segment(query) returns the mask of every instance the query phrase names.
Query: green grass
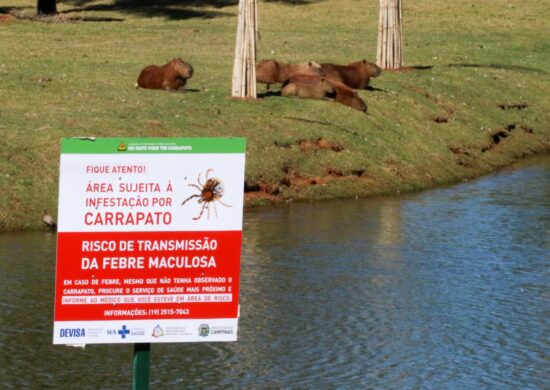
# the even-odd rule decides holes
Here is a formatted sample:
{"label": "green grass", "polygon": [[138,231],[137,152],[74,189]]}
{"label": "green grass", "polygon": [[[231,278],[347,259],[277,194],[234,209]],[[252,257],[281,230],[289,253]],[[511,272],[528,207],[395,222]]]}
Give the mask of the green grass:
{"label": "green grass", "polygon": [[[514,0],[489,2],[428,0],[404,1],[404,66],[427,68],[409,72],[385,72],[371,84],[379,90],[358,92],[370,107],[368,116],[336,103],[271,96],[255,101],[237,101],[230,98],[237,7],[235,1],[204,1],[202,6],[185,5],[201,2],[162,1],[157,7],[112,7],[135,2],[114,1],[60,2],[57,9],[66,16],[111,17],[123,21],[47,23],[18,19],[0,25],[0,226],[0,230],[39,228],[43,208],[55,215],[57,199],[59,144],[60,137],[85,136],[130,136],[177,137],[240,136],[248,139],[246,180],[250,188],[260,188],[281,199],[319,199],[412,191],[481,175],[528,155],[550,151],[550,42],[550,1]],[[328,0],[304,2],[264,1],[259,3],[260,40],[257,59],[274,58],[289,62],[307,61],[346,63],[366,58],[374,62],[376,55],[378,2],[361,0]],[[175,93],[133,89],[140,70],[148,64],[162,64],[178,55],[192,64],[196,72],[186,87],[197,92]],[[34,0],[5,0],[0,10],[29,15],[34,12]],[[318,149],[300,150],[299,141],[320,139],[339,146],[343,150]],[[515,125],[498,144],[493,144],[491,134]],[[526,109],[500,109],[498,104],[528,104]],[[250,203],[260,202],[263,196],[251,197]],[[448,122],[436,123],[438,116]]]}

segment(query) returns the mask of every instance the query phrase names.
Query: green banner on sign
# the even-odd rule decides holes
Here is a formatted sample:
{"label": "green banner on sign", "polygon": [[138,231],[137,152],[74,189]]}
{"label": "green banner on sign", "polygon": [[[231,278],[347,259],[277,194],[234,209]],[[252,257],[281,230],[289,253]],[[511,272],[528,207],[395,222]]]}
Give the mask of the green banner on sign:
{"label": "green banner on sign", "polygon": [[244,153],[246,146],[246,138],[122,138],[89,138],[63,138],[61,141],[61,153],[66,154],[110,154],[127,153],[131,154],[160,153]]}

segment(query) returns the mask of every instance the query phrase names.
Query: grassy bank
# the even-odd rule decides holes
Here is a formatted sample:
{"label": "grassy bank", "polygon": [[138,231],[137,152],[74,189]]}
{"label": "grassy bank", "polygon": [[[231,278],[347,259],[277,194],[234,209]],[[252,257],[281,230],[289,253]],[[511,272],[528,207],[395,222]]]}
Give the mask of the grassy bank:
{"label": "grassy bank", "polygon": [[[402,72],[384,72],[371,83],[375,90],[358,92],[370,108],[367,115],[336,103],[269,96],[248,103],[229,98],[236,25],[237,1],[164,1],[155,6],[139,7],[142,2],[112,1],[67,1],[58,3],[59,23],[47,23],[23,19],[0,18],[0,230],[40,228],[43,208],[56,214],[59,149],[60,137],[85,136],[129,136],[176,137],[240,136],[248,139],[246,183],[247,198],[251,204],[271,199],[314,199],[363,196],[421,189],[484,174],[526,156],[550,151],[550,1],[515,0],[487,2],[430,0],[404,1],[405,65],[411,68]],[[289,62],[311,61],[345,63],[364,58],[376,60],[378,1],[355,0],[291,1],[280,0],[259,2],[260,39],[257,58],[275,58]],[[133,89],[140,70],[151,63],[161,64],[179,55],[192,64],[196,72],[187,85],[188,93],[175,93]],[[28,15],[34,11],[35,0],[3,0],[0,11]],[[111,21],[73,21],[81,17]]]}

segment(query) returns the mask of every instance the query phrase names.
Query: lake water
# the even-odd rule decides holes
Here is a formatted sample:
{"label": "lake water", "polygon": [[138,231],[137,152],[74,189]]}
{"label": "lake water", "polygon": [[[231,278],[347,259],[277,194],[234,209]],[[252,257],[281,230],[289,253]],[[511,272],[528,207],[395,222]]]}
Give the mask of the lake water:
{"label": "lake water", "polygon": [[[550,159],[545,157],[520,168],[503,171],[482,179],[412,195],[308,204],[294,204],[250,210],[245,213],[241,282],[239,341],[235,343],[152,344],[150,380],[153,389],[550,389]],[[0,389],[130,389],[133,347],[129,345],[91,345],[83,349],[52,345],[53,305],[56,236],[50,233],[0,234]]]}

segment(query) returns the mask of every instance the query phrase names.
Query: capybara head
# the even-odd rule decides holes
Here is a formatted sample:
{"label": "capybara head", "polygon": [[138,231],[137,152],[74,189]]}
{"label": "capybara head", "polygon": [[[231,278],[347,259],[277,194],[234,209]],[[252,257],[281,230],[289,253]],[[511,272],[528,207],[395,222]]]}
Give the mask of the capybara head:
{"label": "capybara head", "polygon": [[338,102],[345,105],[363,112],[367,112],[367,106],[365,102],[360,98],[356,91],[341,82],[331,80],[332,85],[334,86],[335,94],[334,99]]}
{"label": "capybara head", "polygon": [[179,74],[181,78],[188,79],[192,77],[193,73],[193,68],[191,64],[187,63],[180,58],[174,58],[170,63],[174,70]]}
{"label": "capybara head", "polygon": [[367,107],[366,103],[356,94],[355,97],[350,100],[350,107],[366,113],[368,108]]}
{"label": "capybara head", "polygon": [[350,89],[348,93],[343,93],[337,97],[337,101],[347,105],[350,107],[366,113],[367,111],[367,106],[366,104],[357,93],[356,91]]}
{"label": "capybara head", "polygon": [[381,72],[381,68],[376,65],[376,64],[369,62],[364,59],[363,60],[359,62],[361,63],[361,67],[372,77],[377,77],[379,76]]}
{"label": "capybara head", "polygon": [[318,63],[314,61],[308,61],[308,62],[296,64],[290,64],[294,66],[294,69],[292,70],[293,74],[299,74],[315,76],[324,76],[324,72],[323,72],[321,64]]}

